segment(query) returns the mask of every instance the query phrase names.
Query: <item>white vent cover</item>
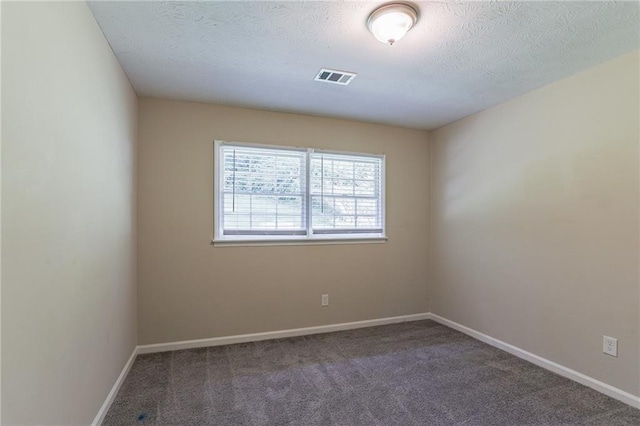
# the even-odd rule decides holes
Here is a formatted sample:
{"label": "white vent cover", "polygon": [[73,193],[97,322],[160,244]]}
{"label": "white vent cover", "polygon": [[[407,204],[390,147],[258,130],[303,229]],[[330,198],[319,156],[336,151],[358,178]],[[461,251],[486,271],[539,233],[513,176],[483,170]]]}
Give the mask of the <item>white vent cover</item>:
{"label": "white vent cover", "polygon": [[336,70],[328,69],[323,68],[319,71],[314,80],[319,81],[343,85],[347,85],[356,77],[357,73]]}

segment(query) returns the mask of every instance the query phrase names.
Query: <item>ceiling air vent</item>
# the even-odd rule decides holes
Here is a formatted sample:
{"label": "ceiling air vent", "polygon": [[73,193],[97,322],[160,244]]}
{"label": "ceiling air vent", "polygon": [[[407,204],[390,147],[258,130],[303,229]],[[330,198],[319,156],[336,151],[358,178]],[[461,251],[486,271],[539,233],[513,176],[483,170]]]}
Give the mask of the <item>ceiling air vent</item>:
{"label": "ceiling air vent", "polygon": [[357,74],[350,72],[328,69],[324,69],[324,68],[319,71],[314,80],[319,81],[343,85],[347,85],[355,78]]}

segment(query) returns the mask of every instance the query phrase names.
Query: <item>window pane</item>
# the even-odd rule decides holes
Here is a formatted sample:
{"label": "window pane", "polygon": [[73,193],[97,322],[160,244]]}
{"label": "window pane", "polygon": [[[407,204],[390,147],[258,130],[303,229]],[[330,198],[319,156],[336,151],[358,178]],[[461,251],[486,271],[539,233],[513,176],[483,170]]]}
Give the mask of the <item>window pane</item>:
{"label": "window pane", "polygon": [[276,229],[276,215],[262,214],[252,214],[251,217],[251,226],[250,224],[251,229],[259,230],[263,230]]}
{"label": "window pane", "polygon": [[359,162],[354,165],[355,168],[354,173],[355,171],[354,179],[370,180],[374,179],[376,171],[375,168],[375,164],[371,163],[363,163]]}
{"label": "window pane", "polygon": [[335,198],[335,210],[334,214],[339,215],[356,215],[356,200],[352,198]]}
{"label": "window pane", "polygon": [[359,216],[356,218],[357,222],[357,226],[367,228],[375,228],[380,226],[377,222],[377,221],[376,217],[372,216]]}
{"label": "window pane", "polygon": [[357,209],[357,213],[361,215],[376,215],[378,212],[378,200],[374,199],[357,199],[356,201]]}
{"label": "window pane", "polygon": [[349,179],[332,179],[332,193],[339,195],[353,195],[354,191],[354,181]]}
{"label": "window pane", "polygon": [[223,162],[221,181],[222,199],[222,213],[223,235],[225,230],[242,231],[242,235],[251,235],[253,230],[258,235],[268,234],[269,231],[279,232],[283,230],[297,231],[306,229],[306,152],[259,148],[241,146],[223,145],[220,149]]}
{"label": "window pane", "polygon": [[233,229],[231,230],[245,229],[249,227],[250,221],[250,215],[246,214],[230,214],[225,216],[225,229]]}
{"label": "window pane", "polygon": [[290,196],[286,197],[280,196],[277,199],[277,209],[278,215],[285,215],[287,216],[296,215],[300,216],[300,212],[304,211],[303,201],[303,197],[299,196]]}
{"label": "window pane", "polygon": [[293,230],[301,228],[302,224],[300,216],[291,216],[277,215],[277,228],[283,230],[289,230],[289,229]]}
{"label": "window pane", "polygon": [[361,180],[355,182],[355,187],[354,191],[356,195],[360,195],[375,196],[376,194],[376,183],[378,182],[372,181],[367,181]]}
{"label": "window pane", "polygon": [[310,185],[312,200],[312,229],[326,233],[332,230],[336,230],[335,234],[354,232],[360,232],[369,230],[373,233],[381,233],[383,221],[381,208],[382,200],[382,159],[354,155],[311,153]]}
{"label": "window pane", "polygon": [[336,216],[335,219],[335,227],[338,228],[354,228],[355,226],[355,216]]}
{"label": "window pane", "polygon": [[354,166],[353,162],[332,160],[331,163],[332,168],[331,173],[336,178],[349,179],[353,179],[353,172]]}

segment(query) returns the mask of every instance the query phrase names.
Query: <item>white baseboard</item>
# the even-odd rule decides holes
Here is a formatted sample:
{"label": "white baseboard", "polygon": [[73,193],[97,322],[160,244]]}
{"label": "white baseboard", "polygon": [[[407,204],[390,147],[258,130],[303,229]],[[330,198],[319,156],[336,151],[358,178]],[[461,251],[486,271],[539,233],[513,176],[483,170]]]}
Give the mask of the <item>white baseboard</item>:
{"label": "white baseboard", "polygon": [[430,313],[415,314],[352,322],[311,327],[283,330],[257,333],[229,336],[193,340],[143,345],[138,346],[137,353],[142,354],[215,346],[257,341],[323,333],[368,327],[397,323],[411,321],[430,319]]}
{"label": "white baseboard", "polygon": [[137,347],[135,347],[132,353],[112,388],[99,411],[93,421],[91,426],[99,426],[103,422],[104,418],[115,398],[126,377],[132,366],[134,361],[137,354]]}
{"label": "white baseboard", "polygon": [[581,373],[497,339],[432,313],[415,314],[320,326],[257,333],[183,341],[144,345],[140,345],[135,348],[93,422],[91,426],[100,426],[106,414],[131,367],[137,354],[143,354],[223,345],[291,337],[316,334],[376,326],[411,321],[430,319],[456,330],[562,376],[584,385],[633,407],[640,408],[640,397],[619,389]]}
{"label": "white baseboard", "polygon": [[636,408],[640,408],[640,397],[634,395],[581,373],[534,354],[502,341],[455,322],[442,317],[436,314],[431,313],[430,318],[439,323],[461,332],[497,348],[505,351],[541,367],[586,386],[606,395]]}

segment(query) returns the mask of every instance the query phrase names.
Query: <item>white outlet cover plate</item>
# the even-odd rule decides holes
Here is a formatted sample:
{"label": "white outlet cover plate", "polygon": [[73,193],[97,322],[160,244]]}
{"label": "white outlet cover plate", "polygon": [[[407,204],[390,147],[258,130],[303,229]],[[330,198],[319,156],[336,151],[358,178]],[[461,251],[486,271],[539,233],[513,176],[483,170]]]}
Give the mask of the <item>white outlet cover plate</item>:
{"label": "white outlet cover plate", "polygon": [[612,356],[617,357],[617,339],[607,336],[603,336],[603,351],[604,353]]}

